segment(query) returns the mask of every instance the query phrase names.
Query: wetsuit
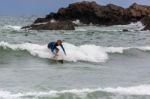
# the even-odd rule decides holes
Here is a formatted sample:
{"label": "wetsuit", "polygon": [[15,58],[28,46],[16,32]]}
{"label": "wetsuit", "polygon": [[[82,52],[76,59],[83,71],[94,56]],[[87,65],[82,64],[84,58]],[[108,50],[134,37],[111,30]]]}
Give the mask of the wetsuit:
{"label": "wetsuit", "polygon": [[[56,42],[51,42],[48,44],[48,48],[52,50],[51,51],[55,54],[57,54],[53,51],[57,50],[57,46],[58,46]],[[65,49],[64,48],[62,44],[60,45],[65,55],[66,55]]]}

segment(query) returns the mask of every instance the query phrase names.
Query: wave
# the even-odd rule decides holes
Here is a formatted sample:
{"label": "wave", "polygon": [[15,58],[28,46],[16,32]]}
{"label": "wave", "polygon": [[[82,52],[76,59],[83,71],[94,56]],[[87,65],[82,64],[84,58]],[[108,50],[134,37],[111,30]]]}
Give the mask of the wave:
{"label": "wave", "polygon": [[[67,43],[65,43],[63,44],[66,50],[67,54],[66,56],[64,55],[62,50],[61,49],[59,54],[63,57],[62,58],[67,61],[82,61],[99,62],[103,62],[108,58],[107,55],[104,50],[100,47],[93,45],[85,45],[77,47],[77,46]],[[31,55],[36,56],[43,58],[53,58],[54,55],[53,54],[47,47],[47,43],[46,45],[41,45],[29,43],[19,44],[10,44],[6,42],[0,42],[0,47],[5,48],[3,49],[9,48],[13,50],[24,50],[28,51]]]}
{"label": "wave", "polygon": [[[147,95],[145,96],[150,96],[150,85],[138,85],[140,86],[124,87],[118,87],[114,88],[110,87],[106,88],[97,88],[93,89],[87,88],[79,89],[63,90],[59,91],[55,90],[53,90],[46,92],[27,92],[14,93],[7,91],[0,91],[0,97],[4,99],[16,99],[20,98],[22,99],[24,97],[26,99],[28,98],[26,97],[32,97],[32,99],[36,98],[37,99],[40,97],[62,97],[60,96],[69,94],[73,96],[73,95],[81,98],[82,99],[84,96],[84,99],[88,99],[87,98],[89,95],[92,96],[92,93],[94,95],[98,94],[99,96],[98,95],[99,99],[101,97],[105,97],[100,95],[102,93],[106,93],[102,95],[107,95],[107,97],[110,96],[117,95],[121,95],[128,96],[133,95],[138,96],[142,96]],[[90,99],[92,99],[91,96]],[[75,99],[77,98],[72,98]]]}
{"label": "wave", "polygon": [[126,29],[130,31],[131,32],[136,31],[140,31],[145,27],[140,21],[138,22],[133,22],[129,24],[125,25],[115,25],[111,27],[116,27],[122,30],[121,31],[123,30],[121,29]]}
{"label": "wave", "polygon": [[[106,27],[102,26],[101,27],[95,26],[88,26],[88,27],[83,25],[82,27],[75,27],[75,31],[84,32],[88,30],[96,31],[107,32],[122,32],[123,29],[126,29],[131,32],[136,31],[141,31],[141,28],[142,30],[145,26],[140,22],[134,22],[136,23],[131,23],[127,25],[115,25]],[[21,32],[25,30],[20,28],[22,27],[20,26],[10,25],[6,25],[1,28],[4,30],[9,30],[18,32],[22,31]],[[76,20],[72,22],[76,24],[81,24],[80,21],[81,20]],[[36,24],[35,25],[43,24],[47,24],[45,23],[38,23]],[[51,20],[52,22],[56,20]],[[115,28],[117,29],[114,29]]]}
{"label": "wave", "polygon": [[[108,58],[109,60],[109,53],[120,53],[120,54],[124,53],[125,50],[136,49],[144,51],[150,51],[150,46],[138,47],[105,47],[93,45],[86,45],[76,46],[72,44],[66,43],[63,44],[66,50],[67,54],[68,55],[64,55],[62,50],[60,50],[59,54],[61,57],[62,58],[67,61],[75,61],[73,62],[80,61],[97,62],[105,62]],[[47,47],[47,43],[46,45],[33,44],[31,43],[15,44],[11,44],[7,42],[0,42],[0,47],[4,49],[6,49],[8,48],[12,50],[23,50],[28,51],[31,55],[36,56],[42,58],[53,58],[54,55],[53,54]],[[59,49],[61,49],[60,47]]]}
{"label": "wave", "polygon": [[121,32],[125,29],[126,29],[130,32],[140,31],[142,32],[144,31],[141,31],[145,26],[140,22],[134,22],[136,23],[132,23],[125,25],[119,25],[105,26],[99,26],[101,27],[97,26],[87,26],[77,27],[76,26],[75,31],[81,31],[81,32],[89,30],[90,32],[91,30],[94,31],[109,32]]}

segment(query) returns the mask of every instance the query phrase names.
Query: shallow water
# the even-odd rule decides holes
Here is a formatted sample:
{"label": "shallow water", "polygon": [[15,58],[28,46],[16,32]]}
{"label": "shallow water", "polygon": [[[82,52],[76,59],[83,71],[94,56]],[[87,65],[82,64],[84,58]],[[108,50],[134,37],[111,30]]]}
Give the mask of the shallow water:
{"label": "shallow water", "polygon": [[[149,60],[150,60],[150,31],[139,31],[143,26],[139,23],[134,23],[127,25],[122,25],[106,27],[104,26],[99,27],[95,26],[88,26],[76,27],[76,30],[70,31],[28,31],[20,29],[22,25],[23,26],[32,23],[36,17],[19,17],[1,16],[0,19],[0,99],[150,99],[150,77],[149,79],[150,72]],[[67,52],[67,56],[64,55],[61,50],[59,54],[64,58],[64,63],[55,62],[50,59],[54,56],[47,47],[47,43],[48,43],[57,39],[61,39],[65,40],[64,44],[63,44]],[[129,29],[129,32],[122,32],[122,29],[127,29],[125,28]]]}

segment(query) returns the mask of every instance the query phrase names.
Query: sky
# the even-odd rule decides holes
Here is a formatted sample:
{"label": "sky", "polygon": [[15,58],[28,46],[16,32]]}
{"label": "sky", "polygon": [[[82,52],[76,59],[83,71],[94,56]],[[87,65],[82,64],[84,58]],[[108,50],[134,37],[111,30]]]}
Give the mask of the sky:
{"label": "sky", "polygon": [[[13,16],[24,16],[41,15],[45,15],[51,12],[56,12],[59,8],[63,7],[67,7],[68,5],[69,4],[75,2],[84,1],[82,0],[0,0],[0,15]],[[150,0],[93,0],[102,5],[107,5],[105,4],[111,3],[119,5],[123,7],[127,7],[133,3],[135,2],[140,4],[149,5],[150,5]],[[85,0],[88,1],[93,1],[91,0]]]}

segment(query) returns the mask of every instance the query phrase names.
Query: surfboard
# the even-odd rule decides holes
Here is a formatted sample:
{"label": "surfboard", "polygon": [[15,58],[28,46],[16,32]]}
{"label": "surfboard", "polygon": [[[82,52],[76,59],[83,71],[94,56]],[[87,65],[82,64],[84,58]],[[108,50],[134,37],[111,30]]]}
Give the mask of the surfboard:
{"label": "surfboard", "polygon": [[62,57],[60,56],[54,56],[52,59],[53,62],[56,63],[64,63],[64,61]]}

